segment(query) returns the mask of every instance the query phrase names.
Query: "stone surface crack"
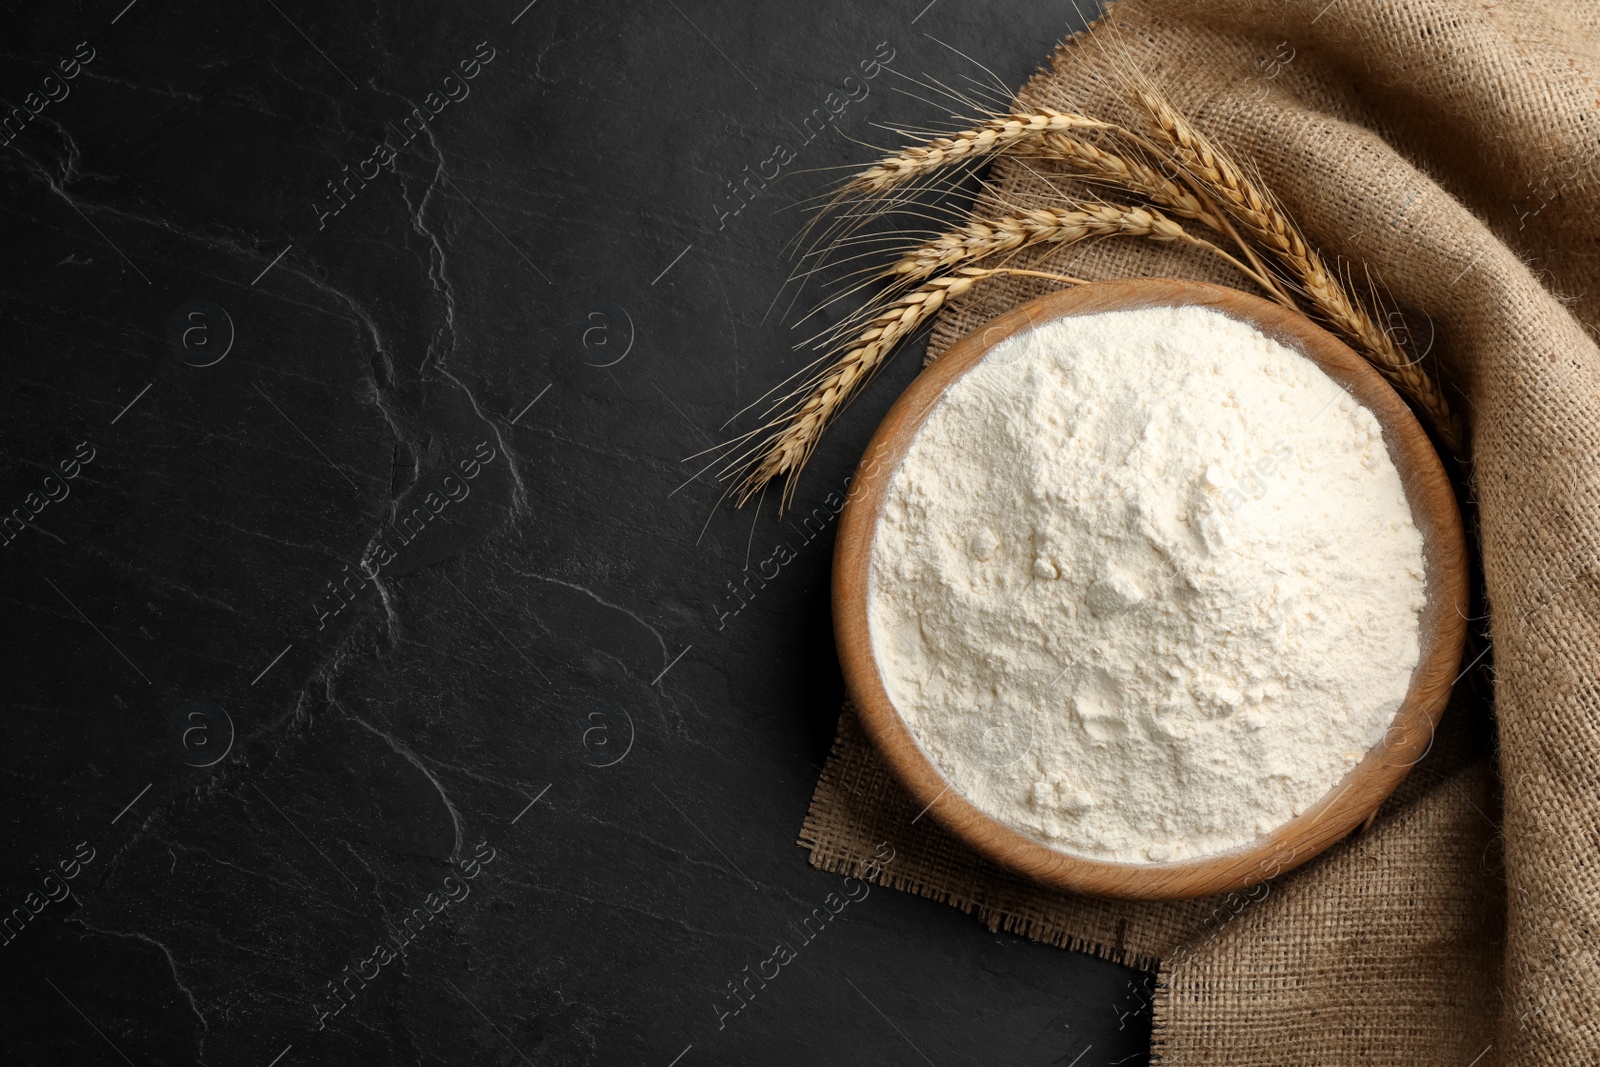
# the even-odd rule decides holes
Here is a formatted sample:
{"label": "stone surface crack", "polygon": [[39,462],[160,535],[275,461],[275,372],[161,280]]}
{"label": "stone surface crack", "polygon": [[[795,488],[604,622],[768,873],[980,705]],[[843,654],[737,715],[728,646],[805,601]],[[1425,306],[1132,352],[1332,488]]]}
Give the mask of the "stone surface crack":
{"label": "stone surface crack", "polygon": [[510,568],[520,576],[562,586],[582,593],[604,607],[623,614],[650,632],[661,647],[664,665],[671,659],[667,642],[659,630],[647,620],[628,608],[608,600],[584,586],[573,582],[536,573],[526,572]]}
{"label": "stone surface crack", "polygon": [[461,390],[468,400],[474,413],[485,425],[493,436],[499,449],[506,458],[513,485],[510,509],[513,516],[520,515],[526,510],[527,492],[516,451],[507,443],[501,431],[498,421],[485,414],[471,389],[446,367],[440,365],[436,368],[444,377]]}
{"label": "stone surface crack", "polygon": [[370,580],[377,592],[384,611],[386,623],[386,635],[392,647],[401,640],[401,625],[399,615],[394,606],[394,598],[381,576],[374,576]]}
{"label": "stone surface crack", "polygon": [[392,749],[425,776],[438,793],[451,818],[454,832],[454,844],[449,858],[452,863],[460,857],[463,833],[461,817],[440,780],[415,751],[387,732],[372,725],[343,706],[336,699],[330,698],[330,703],[352,721],[387,742]]}
{"label": "stone surface crack", "polygon": [[[429,241],[431,246],[428,268],[429,280],[434,289],[444,300],[445,323],[443,329],[449,333],[449,342],[442,355],[435,355],[434,346],[430,345],[428,356],[442,370],[448,356],[453,355],[456,341],[455,320],[455,303],[453,289],[445,273],[447,264],[445,249],[437,234],[427,226],[425,218],[426,209],[440,181],[445,179],[445,164],[441,150],[431,125],[426,125],[423,130],[433,149],[436,161],[435,173],[413,211],[412,222],[414,230]],[[404,196],[404,183],[401,187]]]}
{"label": "stone surface crack", "polygon": [[199,1021],[202,1028],[196,1052],[196,1063],[204,1064],[204,1048],[206,1036],[209,1032],[209,1024],[193,993],[181,978],[176,960],[168,947],[160,941],[141,932],[129,932],[112,930],[96,927],[81,917],[76,916],[67,920],[95,933],[105,936],[140,941],[160,951],[169,966],[175,986],[187,1002],[192,1012]]}

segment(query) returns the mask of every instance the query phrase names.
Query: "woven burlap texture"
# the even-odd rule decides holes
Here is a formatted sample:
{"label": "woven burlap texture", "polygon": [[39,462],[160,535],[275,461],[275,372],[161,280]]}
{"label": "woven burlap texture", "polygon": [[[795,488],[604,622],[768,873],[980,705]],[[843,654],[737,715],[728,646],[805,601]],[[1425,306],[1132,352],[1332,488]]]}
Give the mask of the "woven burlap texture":
{"label": "woven burlap texture", "polygon": [[[1492,644],[1495,763],[1470,741],[1484,704],[1458,693],[1436,746],[1369,828],[1299,871],[1246,895],[1155,905],[1106,902],[1042,890],[976,859],[915,808],[877,760],[848,707],[800,838],[819,868],[858,872],[879,841],[893,841],[898,859],[882,881],[972,911],[991,926],[1161,970],[1154,1008],[1156,1062],[1166,1065],[1434,1064],[1456,1066],[1600,1064],[1600,697],[1600,467],[1600,355],[1591,336],[1600,313],[1593,270],[1600,247],[1600,5],[1590,0],[1531,0],[1511,6],[1463,0],[1120,0],[1103,20],[1060,46],[1052,64],[1021,91],[1018,107],[1049,106],[1135,122],[1117,67],[1149,73],[1179,107],[1256,169],[1325,254],[1370,269],[1412,321],[1428,359],[1470,427],[1471,486],[1489,615]],[[1126,239],[1024,258],[1079,277],[1181,276],[1249,287],[1200,253]],[[931,357],[976,325],[1051,287],[1049,282],[1010,278],[987,283],[938,321]],[[1002,160],[979,211],[1030,200],[1047,188],[1039,172]]]}

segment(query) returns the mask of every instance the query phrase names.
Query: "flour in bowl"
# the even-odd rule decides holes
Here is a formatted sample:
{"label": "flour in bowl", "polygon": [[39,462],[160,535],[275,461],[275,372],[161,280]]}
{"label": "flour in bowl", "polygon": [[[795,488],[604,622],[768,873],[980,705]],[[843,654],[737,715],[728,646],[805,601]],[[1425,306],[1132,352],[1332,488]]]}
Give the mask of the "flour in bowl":
{"label": "flour in bowl", "polygon": [[868,628],[887,694],[935,763],[973,804],[1018,831],[1066,853],[1135,864],[1190,859],[1247,845],[1316,803],[1383,738],[1404,698],[1417,662],[1425,584],[1423,544],[1375,417],[1303,355],[1218,312],[1192,305],[1061,318],[1003,342],[947,389],[894,474],[871,555]]}

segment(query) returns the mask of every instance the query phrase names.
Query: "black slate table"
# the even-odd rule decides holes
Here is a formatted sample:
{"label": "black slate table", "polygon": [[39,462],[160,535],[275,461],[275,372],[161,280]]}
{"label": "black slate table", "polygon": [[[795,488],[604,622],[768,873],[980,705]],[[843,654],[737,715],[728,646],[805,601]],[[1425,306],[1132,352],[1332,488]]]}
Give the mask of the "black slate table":
{"label": "black slate table", "polygon": [[[319,5],[283,0],[228,5],[112,0],[7,6],[2,20],[5,415],[0,430],[7,662],[0,1061],[9,1064],[834,1064],[1112,1064],[1144,1059],[1148,976],[986,929],[947,906],[860,884],[821,934],[792,933],[844,880],[812,870],[795,841],[840,705],[826,594],[832,530],[802,541],[776,512],[718,508],[722,486],[684,458],[726,438],[725,422],[802,363],[777,295],[802,202],[895,135],[875,126],[943,122],[920,79],[1018,84],[1085,15],[1068,4],[963,0],[785,5],[689,0],[647,4]],[[803,513],[841,486],[872,427],[919,362],[908,352],[830,435],[799,489]],[[755,596],[741,577],[780,542],[802,544]]]}

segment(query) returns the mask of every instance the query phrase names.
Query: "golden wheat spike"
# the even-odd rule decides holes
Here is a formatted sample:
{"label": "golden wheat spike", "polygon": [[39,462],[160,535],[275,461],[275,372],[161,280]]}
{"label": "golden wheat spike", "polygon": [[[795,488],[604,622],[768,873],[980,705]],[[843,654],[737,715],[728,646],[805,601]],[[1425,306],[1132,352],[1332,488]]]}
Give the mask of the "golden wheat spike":
{"label": "golden wheat spike", "polygon": [[1248,177],[1243,168],[1197,130],[1165,99],[1146,88],[1135,94],[1185,170],[1210,193],[1214,200],[1274,259],[1303,292],[1321,318],[1354,345],[1389,380],[1425,413],[1449,448],[1460,449],[1463,427],[1433,379],[1399,347],[1390,333],[1379,326],[1368,308],[1350,293],[1271,195]]}

